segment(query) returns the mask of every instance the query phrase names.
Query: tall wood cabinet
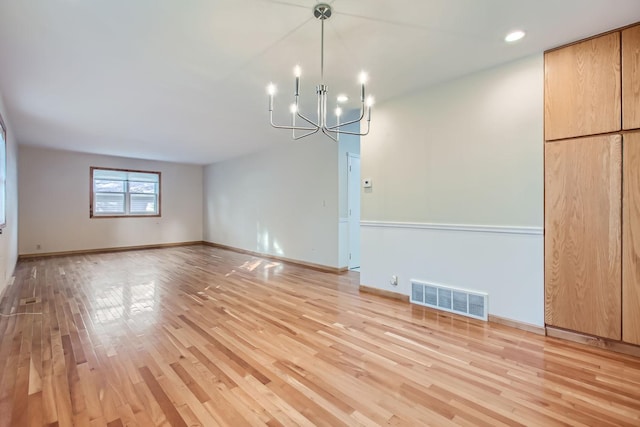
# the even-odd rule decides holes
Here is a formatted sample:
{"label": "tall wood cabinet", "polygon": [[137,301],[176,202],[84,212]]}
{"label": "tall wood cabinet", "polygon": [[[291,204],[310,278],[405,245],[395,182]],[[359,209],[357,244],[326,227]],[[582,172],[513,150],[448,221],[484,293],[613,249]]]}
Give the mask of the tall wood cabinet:
{"label": "tall wood cabinet", "polygon": [[545,321],[547,325],[615,340],[640,345],[640,24],[599,36],[545,53]]}

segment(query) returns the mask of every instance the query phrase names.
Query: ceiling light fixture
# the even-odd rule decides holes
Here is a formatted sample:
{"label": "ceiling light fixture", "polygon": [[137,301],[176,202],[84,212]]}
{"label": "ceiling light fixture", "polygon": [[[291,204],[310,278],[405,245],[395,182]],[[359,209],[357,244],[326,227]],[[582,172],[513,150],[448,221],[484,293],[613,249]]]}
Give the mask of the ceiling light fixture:
{"label": "ceiling light fixture", "polygon": [[504,40],[509,43],[512,43],[522,39],[525,35],[525,31],[518,30],[510,33],[506,35]]}
{"label": "ceiling light fixture", "polygon": [[[320,131],[336,142],[340,139],[338,135],[343,134],[363,136],[369,134],[373,97],[365,98],[365,85],[367,77],[364,72],[360,74],[360,95],[361,107],[358,119],[340,123],[342,109],[336,108],[336,116],[335,125],[330,126],[327,122],[327,95],[328,87],[324,82],[324,21],[330,17],[332,13],[330,5],[322,3],[316,5],[313,11],[314,15],[321,23],[321,42],[320,65],[321,83],[316,86],[317,100],[317,116],[316,121],[308,118],[300,112],[299,106],[300,84],[301,69],[298,65],[294,69],[295,82],[294,101],[290,108],[291,116],[291,126],[275,125],[273,120],[274,97],[276,90],[275,85],[271,84],[268,87],[270,123],[273,128],[292,130],[292,139],[297,140],[316,133]],[[361,122],[365,116],[366,109],[367,125],[365,132],[357,132],[344,130],[345,126]],[[304,122],[302,126],[296,125],[296,117]],[[296,135],[296,131],[305,131],[300,135]]]}

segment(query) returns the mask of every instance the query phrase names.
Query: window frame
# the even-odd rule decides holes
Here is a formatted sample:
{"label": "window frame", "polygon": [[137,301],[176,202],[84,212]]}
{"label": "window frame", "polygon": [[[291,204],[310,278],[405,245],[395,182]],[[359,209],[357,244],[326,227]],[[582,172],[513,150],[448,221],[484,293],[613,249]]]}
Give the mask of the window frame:
{"label": "window frame", "polygon": [[1,193],[0,200],[0,234],[7,224],[6,215],[7,217],[7,208],[6,203],[7,199],[6,194],[7,166],[7,128],[1,114],[0,115],[0,134],[1,138],[0,145],[0,189]]}
{"label": "window frame", "polygon": [[[90,199],[89,203],[90,211],[90,218],[154,218],[161,217],[161,193],[162,187],[161,183],[162,179],[161,172],[154,171],[101,167],[90,166]],[[130,198],[132,194],[153,194],[151,193],[131,193],[129,190],[129,180],[124,181],[124,193],[118,192],[113,194],[123,194],[125,199],[124,204],[125,212],[121,214],[100,214],[94,212],[94,170],[103,171],[113,171],[127,173],[133,173],[154,174],[158,176],[157,187],[157,193],[154,194],[157,196],[157,213],[130,213],[131,203]]]}

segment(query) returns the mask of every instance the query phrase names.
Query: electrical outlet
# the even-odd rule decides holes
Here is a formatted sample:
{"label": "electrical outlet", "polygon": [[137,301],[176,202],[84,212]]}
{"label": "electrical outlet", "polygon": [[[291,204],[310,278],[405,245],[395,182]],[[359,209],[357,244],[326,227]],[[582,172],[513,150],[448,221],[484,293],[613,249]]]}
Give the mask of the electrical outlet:
{"label": "electrical outlet", "polygon": [[393,286],[398,286],[398,276],[394,275],[391,276],[390,284]]}

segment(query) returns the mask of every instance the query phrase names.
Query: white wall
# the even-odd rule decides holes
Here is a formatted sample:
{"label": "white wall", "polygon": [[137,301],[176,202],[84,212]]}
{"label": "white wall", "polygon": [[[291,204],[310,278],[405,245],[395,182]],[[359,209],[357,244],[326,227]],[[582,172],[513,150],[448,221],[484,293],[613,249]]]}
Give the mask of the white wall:
{"label": "white wall", "polygon": [[238,248],[331,267],[338,267],[338,193],[337,144],[325,137],[317,135],[295,142],[284,142],[281,147],[218,163],[205,167],[205,192],[204,240]]}
{"label": "white wall", "polygon": [[[31,254],[185,242],[202,240],[202,207],[203,167],[199,166],[70,152],[19,145],[19,214],[21,219],[19,229],[19,254]],[[157,171],[161,171],[161,217],[149,218],[89,218],[90,166]]]}
{"label": "white wall", "polygon": [[[543,243],[543,58],[540,54],[455,80],[376,106],[371,134],[361,142],[362,176],[373,179],[373,188],[362,193],[362,226],[361,281],[363,285],[409,294],[409,279],[415,279],[489,292],[489,313],[540,326],[544,324]],[[400,283],[396,289],[388,283],[391,275],[399,275]]]}
{"label": "white wall", "polygon": [[17,144],[9,118],[0,95],[0,111],[7,129],[6,183],[6,226],[2,231],[0,238],[0,293],[4,290],[9,279],[13,274],[17,260],[18,254],[18,205],[17,152]]}

